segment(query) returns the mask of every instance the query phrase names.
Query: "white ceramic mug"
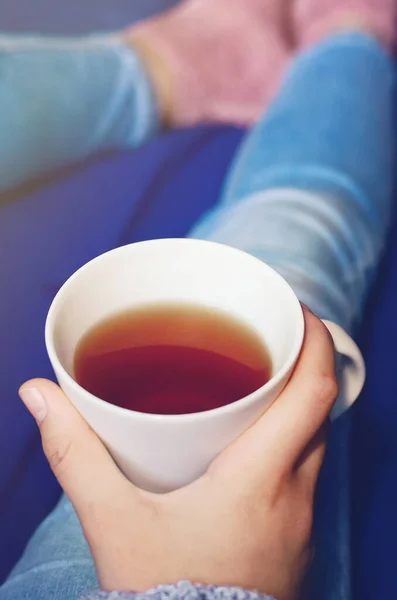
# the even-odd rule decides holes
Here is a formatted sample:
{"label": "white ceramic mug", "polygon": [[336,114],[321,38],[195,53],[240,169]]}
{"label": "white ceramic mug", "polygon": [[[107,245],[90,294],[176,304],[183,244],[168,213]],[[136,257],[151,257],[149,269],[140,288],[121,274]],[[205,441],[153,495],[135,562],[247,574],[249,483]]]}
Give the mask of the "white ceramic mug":
{"label": "white ceramic mug", "polygon": [[[206,241],[186,239],[167,239],[142,242],[122,247],[102,255],[88,263],[71,276],[56,295],[48,315],[45,334],[48,353],[61,387],[90,425],[101,438],[124,473],[139,486],[152,491],[162,492],[180,487],[201,475],[217,454],[258,418],[280,393],[289,379],[300,352],[304,336],[304,320],[300,303],[286,281],[270,267],[248,254],[230,247]],[[134,307],[161,302],[198,304],[220,309],[244,322],[258,334],[270,352],[274,375],[264,386],[247,396],[231,404],[205,412],[182,415],[160,415],[135,412],[108,403],[90,394],[75,381],[73,368],[74,354],[79,340],[90,328],[106,317]],[[344,392],[335,411],[339,414],[353,402],[361,390],[365,378],[364,365],[360,352],[349,336],[337,325],[327,322],[337,350],[350,357],[350,369],[345,370],[343,386]]]}

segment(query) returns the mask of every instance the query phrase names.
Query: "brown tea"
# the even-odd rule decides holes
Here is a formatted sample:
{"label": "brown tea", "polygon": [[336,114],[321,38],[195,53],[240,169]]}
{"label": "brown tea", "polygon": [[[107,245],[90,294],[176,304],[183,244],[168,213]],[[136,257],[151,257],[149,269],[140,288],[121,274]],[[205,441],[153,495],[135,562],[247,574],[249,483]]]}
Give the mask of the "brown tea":
{"label": "brown tea", "polygon": [[118,406],[145,413],[162,414],[184,414],[204,411],[229,404],[251,393],[266,383],[271,376],[271,362],[267,351],[257,334],[240,321],[219,310],[196,305],[171,305],[159,304],[132,310],[115,315],[99,323],[84,335],[76,350],[74,368],[77,382],[88,391],[100,398]]}

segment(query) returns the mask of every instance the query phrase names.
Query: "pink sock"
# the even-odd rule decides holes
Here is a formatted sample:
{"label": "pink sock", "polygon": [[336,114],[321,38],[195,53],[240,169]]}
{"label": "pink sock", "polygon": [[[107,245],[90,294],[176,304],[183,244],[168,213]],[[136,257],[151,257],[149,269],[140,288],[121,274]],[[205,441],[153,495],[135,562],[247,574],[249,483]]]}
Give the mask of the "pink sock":
{"label": "pink sock", "polygon": [[386,48],[392,49],[395,44],[396,33],[396,18],[397,0],[295,0],[295,22],[298,40],[302,46],[310,46],[327,36],[346,23],[347,26],[353,24],[364,25],[383,43]]}
{"label": "pink sock", "polygon": [[254,123],[276,91],[289,57],[289,51],[282,32],[283,3],[279,0],[187,0],[175,8],[149,20],[139,23],[131,29],[132,35],[151,46],[165,62],[173,80],[174,101],[171,119],[174,125],[184,126],[202,122],[219,122],[246,125]]}

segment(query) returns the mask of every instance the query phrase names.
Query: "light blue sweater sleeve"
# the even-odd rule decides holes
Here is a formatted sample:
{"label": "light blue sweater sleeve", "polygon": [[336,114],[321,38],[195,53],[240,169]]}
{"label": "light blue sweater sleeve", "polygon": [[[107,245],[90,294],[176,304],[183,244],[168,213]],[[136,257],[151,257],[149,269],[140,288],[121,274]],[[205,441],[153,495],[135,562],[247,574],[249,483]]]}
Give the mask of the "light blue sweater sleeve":
{"label": "light blue sweater sleeve", "polygon": [[149,79],[139,56],[114,37],[99,35],[73,39],[1,35],[0,40],[0,191],[10,188],[32,177],[83,159],[95,152],[138,146],[151,136],[158,128],[157,104]]}

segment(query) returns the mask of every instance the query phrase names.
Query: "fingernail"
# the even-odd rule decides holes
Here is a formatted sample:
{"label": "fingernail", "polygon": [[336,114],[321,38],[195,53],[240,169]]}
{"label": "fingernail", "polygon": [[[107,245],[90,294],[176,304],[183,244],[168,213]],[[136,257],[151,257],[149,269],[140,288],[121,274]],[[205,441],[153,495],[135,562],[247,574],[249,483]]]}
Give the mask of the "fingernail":
{"label": "fingernail", "polygon": [[301,306],[306,309],[306,310],[312,314],[313,314],[313,312],[305,303],[301,302]]}
{"label": "fingernail", "polygon": [[47,408],[46,403],[44,398],[40,392],[37,388],[20,388],[19,393],[21,399],[29,411],[39,424],[44,419],[47,413]]}

